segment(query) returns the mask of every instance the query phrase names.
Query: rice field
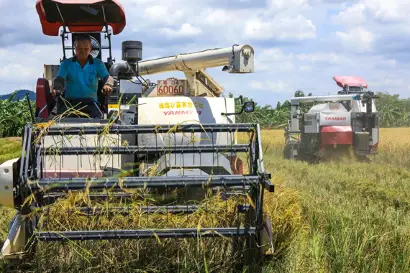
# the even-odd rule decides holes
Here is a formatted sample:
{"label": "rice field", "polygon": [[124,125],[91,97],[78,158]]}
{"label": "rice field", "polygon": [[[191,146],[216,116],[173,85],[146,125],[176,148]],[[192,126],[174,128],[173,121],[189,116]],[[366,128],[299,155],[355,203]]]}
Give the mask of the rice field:
{"label": "rice field", "polygon": [[[273,221],[274,237],[274,252],[273,259],[265,263],[263,272],[410,272],[410,173],[408,169],[410,165],[410,128],[381,129],[381,139],[378,154],[372,157],[373,163],[363,163],[347,157],[334,157],[329,161],[315,165],[281,159],[284,140],[283,131],[275,130],[263,130],[264,165],[268,172],[272,173],[276,193],[267,193],[265,209]],[[34,263],[27,265],[27,271],[32,272],[215,272],[242,272],[242,270],[231,270],[235,265],[235,258],[230,250],[228,243],[220,240],[216,243],[212,240],[199,243],[183,240],[176,244],[170,241],[150,245],[138,244],[134,242],[117,243],[112,241],[97,245],[85,244],[78,247],[68,244],[58,246],[53,244],[42,249]],[[0,163],[8,158],[18,156],[20,152],[18,140],[0,139]],[[223,225],[228,223],[231,219],[218,217],[218,210],[223,208],[214,206],[214,217],[193,219],[194,223],[204,225],[216,223]],[[5,239],[9,222],[13,214],[12,210],[0,208],[1,222],[0,244]],[[56,218],[61,225],[78,225],[82,223],[66,222],[64,218]],[[128,225],[124,219],[117,219],[112,225]],[[2,263],[3,272],[13,272],[6,264]],[[153,220],[159,223],[165,219],[160,217]],[[132,220],[138,222],[144,220],[136,217]],[[73,196],[72,203],[78,202]],[[67,204],[62,204],[62,208],[67,208]]]}

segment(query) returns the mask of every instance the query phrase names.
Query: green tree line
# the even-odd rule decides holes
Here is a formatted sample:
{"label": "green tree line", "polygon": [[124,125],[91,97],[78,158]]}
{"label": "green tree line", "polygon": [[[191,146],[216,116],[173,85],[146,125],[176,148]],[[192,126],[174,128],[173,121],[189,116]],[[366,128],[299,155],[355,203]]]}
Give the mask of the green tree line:
{"label": "green tree line", "polygon": [[[381,92],[377,93],[378,98],[376,101],[376,107],[380,115],[380,126],[385,128],[392,127],[410,127],[410,98],[403,99],[397,94],[392,95],[387,92]],[[13,101],[15,93],[6,100],[0,100],[0,137],[21,136],[23,131],[24,124],[31,121],[30,112],[26,98],[18,101]],[[263,106],[256,104],[254,113],[243,113],[236,116],[236,122],[259,123],[262,128],[273,128],[280,129],[285,127],[289,118],[290,105],[290,101],[288,100],[282,103],[278,102],[276,106],[268,105]],[[297,97],[305,96],[304,91],[298,90],[293,94]],[[241,106],[240,100],[236,98],[236,110],[239,111]],[[305,104],[303,110],[307,111],[311,105]],[[249,101],[252,99],[245,96],[244,101]],[[33,110],[35,108],[35,103],[31,102]],[[228,97],[234,97],[230,93]],[[308,96],[313,94],[309,93]]]}

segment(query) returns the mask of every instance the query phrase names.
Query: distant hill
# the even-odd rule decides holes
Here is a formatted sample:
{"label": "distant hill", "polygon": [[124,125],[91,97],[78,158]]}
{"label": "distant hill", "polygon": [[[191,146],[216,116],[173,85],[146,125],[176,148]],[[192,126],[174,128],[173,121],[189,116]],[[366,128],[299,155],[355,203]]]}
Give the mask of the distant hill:
{"label": "distant hill", "polygon": [[[13,100],[14,101],[21,100],[25,98],[27,92],[28,94],[29,92],[29,97],[31,101],[35,101],[36,97],[36,96],[35,92],[28,90],[24,90],[25,89],[21,90],[17,90],[16,95]],[[12,96],[14,92],[9,94],[4,95],[0,95],[0,100],[5,100]]]}

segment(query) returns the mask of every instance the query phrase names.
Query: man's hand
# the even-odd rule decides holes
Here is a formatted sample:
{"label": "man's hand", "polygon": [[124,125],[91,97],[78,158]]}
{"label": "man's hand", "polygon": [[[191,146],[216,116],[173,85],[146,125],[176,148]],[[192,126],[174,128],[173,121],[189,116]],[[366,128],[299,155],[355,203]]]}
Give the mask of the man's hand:
{"label": "man's hand", "polygon": [[110,94],[112,91],[112,87],[108,85],[104,85],[102,90],[105,95]]}
{"label": "man's hand", "polygon": [[57,96],[57,95],[61,95],[61,91],[57,90],[58,89],[54,89],[51,91],[51,95],[54,100]]}
{"label": "man's hand", "polygon": [[54,89],[51,91],[51,95],[54,100],[57,96],[62,94],[62,92],[60,90]]}

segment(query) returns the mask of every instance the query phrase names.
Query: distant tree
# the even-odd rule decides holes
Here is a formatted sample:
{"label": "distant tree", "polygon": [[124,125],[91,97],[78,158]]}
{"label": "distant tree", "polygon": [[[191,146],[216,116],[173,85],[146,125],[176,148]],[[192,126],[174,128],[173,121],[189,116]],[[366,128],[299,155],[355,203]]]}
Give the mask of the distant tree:
{"label": "distant tree", "polygon": [[303,91],[302,90],[298,90],[294,93],[294,97],[304,97],[305,95]]}
{"label": "distant tree", "polygon": [[291,105],[290,101],[286,100],[282,105],[282,109],[281,107],[282,111],[283,109],[290,110]]}

